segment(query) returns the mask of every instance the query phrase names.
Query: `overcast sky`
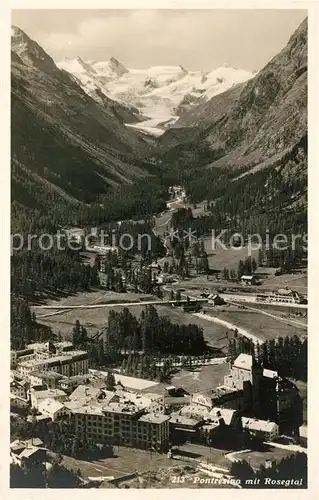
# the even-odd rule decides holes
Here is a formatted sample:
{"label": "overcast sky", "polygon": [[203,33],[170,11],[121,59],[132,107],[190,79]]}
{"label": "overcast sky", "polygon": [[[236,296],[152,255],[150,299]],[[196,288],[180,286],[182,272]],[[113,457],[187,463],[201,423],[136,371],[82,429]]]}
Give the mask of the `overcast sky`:
{"label": "overcast sky", "polygon": [[303,10],[111,10],[12,10],[12,24],[17,25],[36,41],[57,61],[70,57],[80,56],[87,60],[106,60],[111,56],[115,57],[128,67],[145,68],[151,65],[183,65],[186,69],[206,71],[226,63],[232,66],[249,70],[259,70],[277,53],[283,48],[294,31],[308,14]]}

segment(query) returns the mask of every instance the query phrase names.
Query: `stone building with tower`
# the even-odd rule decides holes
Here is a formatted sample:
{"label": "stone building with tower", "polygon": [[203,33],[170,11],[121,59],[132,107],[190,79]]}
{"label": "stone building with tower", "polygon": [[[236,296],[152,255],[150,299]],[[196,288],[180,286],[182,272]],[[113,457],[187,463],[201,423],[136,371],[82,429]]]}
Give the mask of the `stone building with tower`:
{"label": "stone building with tower", "polygon": [[236,359],[231,366],[230,373],[224,377],[224,386],[244,392],[243,399],[244,403],[242,411],[243,415],[250,417],[272,421],[278,424],[281,433],[285,432],[296,433],[302,423],[302,399],[298,389],[292,382],[285,378],[280,376],[277,371],[263,368],[256,360],[254,355],[250,355],[241,353]]}
{"label": "stone building with tower", "polygon": [[261,421],[272,422],[277,425],[280,433],[288,433],[299,437],[299,428],[302,423],[302,400],[298,388],[289,380],[279,376],[278,372],[264,368],[256,361],[255,356],[242,353],[231,364],[229,373],[224,378],[224,384],[208,392],[203,393],[199,392],[193,394],[190,403],[208,411],[215,407],[226,408],[236,410],[241,416]]}

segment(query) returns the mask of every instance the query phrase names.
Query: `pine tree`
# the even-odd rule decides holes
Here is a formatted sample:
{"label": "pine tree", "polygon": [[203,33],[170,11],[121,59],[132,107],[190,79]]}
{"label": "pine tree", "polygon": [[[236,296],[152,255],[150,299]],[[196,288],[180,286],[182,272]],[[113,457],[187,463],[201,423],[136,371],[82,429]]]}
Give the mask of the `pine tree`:
{"label": "pine tree", "polygon": [[231,364],[233,363],[237,356],[236,343],[237,342],[233,339],[228,339],[228,356],[227,356]]}
{"label": "pine tree", "polygon": [[229,271],[228,269],[224,267],[223,272],[223,278],[226,280],[230,279],[229,278]]}
{"label": "pine tree", "polygon": [[104,344],[103,339],[102,339],[98,341],[97,349],[97,353],[98,363],[100,366],[104,366],[105,365],[105,361]]}
{"label": "pine tree", "polygon": [[254,273],[255,273],[255,272],[257,268],[257,264],[255,258],[252,258],[251,263],[251,272]]}
{"label": "pine tree", "polygon": [[78,455],[79,449],[79,442],[77,437],[74,437],[72,445],[72,449],[71,453],[73,457],[76,457]]}
{"label": "pine tree", "polygon": [[237,276],[236,275],[236,271],[233,269],[231,269],[230,272],[230,277],[232,280],[236,280]]}
{"label": "pine tree", "polygon": [[238,461],[232,462],[231,466],[230,467],[230,474],[235,477],[240,479],[243,485],[244,484],[245,484],[247,479],[253,479],[255,475],[254,471],[251,466],[250,466],[246,460],[242,460],[244,461]]}
{"label": "pine tree", "polygon": [[121,372],[124,373],[125,373],[126,369],[126,367],[127,363],[125,358],[124,358],[121,365]]}
{"label": "pine tree", "polygon": [[243,276],[245,271],[244,266],[244,262],[241,260],[240,260],[238,265],[238,269],[237,274],[239,279],[240,279],[242,275]]}
{"label": "pine tree", "polygon": [[209,264],[208,257],[206,252],[204,252],[204,253],[201,260],[202,260],[202,265],[203,271],[207,274],[209,271]]}
{"label": "pine tree", "polygon": [[109,391],[114,391],[114,390],[116,383],[114,375],[111,371],[108,371],[106,379],[106,389]]}
{"label": "pine tree", "polygon": [[264,257],[264,253],[262,249],[259,249],[258,252],[258,263],[259,267],[262,267],[263,265]]}
{"label": "pine tree", "polygon": [[185,273],[185,277],[189,277],[190,275],[189,269],[189,265],[188,261],[185,261],[184,267]]}
{"label": "pine tree", "polygon": [[132,355],[130,354],[127,359],[126,368],[126,372],[128,376],[132,375],[132,371],[133,359]]}
{"label": "pine tree", "polygon": [[72,342],[75,347],[76,347],[79,345],[81,337],[81,328],[80,321],[78,320],[76,320],[75,325],[72,330]]}

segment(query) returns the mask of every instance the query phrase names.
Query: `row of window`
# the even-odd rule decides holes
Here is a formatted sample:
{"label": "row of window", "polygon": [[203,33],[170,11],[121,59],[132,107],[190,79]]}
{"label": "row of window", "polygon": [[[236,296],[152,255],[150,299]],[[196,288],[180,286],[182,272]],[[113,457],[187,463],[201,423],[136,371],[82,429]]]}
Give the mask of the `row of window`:
{"label": "row of window", "polygon": [[[122,425],[120,426],[128,428],[132,425],[133,429],[136,426],[137,422],[130,419],[123,419],[119,420],[115,414],[114,418],[106,416],[92,415],[83,415],[79,414],[81,415],[77,415],[79,422],[83,422],[86,421],[88,426],[92,424],[93,425],[105,425],[110,424],[114,422],[114,425]],[[151,427],[155,431],[161,428],[161,425],[159,424],[143,422],[138,422],[138,426],[142,428],[148,429]]]}
{"label": "row of window", "polygon": [[[154,446],[157,442],[157,440],[150,440],[147,436],[135,435],[127,435],[129,436],[122,435],[120,440],[123,440],[127,442],[143,443],[143,445],[150,444],[152,443]],[[86,436],[89,439],[99,440],[99,439],[103,441],[107,438],[114,437],[111,435],[107,435],[99,433],[94,433],[88,432]],[[84,437],[84,435],[81,436]]]}
{"label": "row of window", "polygon": [[[114,425],[114,429],[118,429],[121,428],[121,430],[125,431],[129,431],[133,432],[137,429],[141,429],[143,433],[147,433],[151,431],[153,434],[157,434],[162,429],[160,428],[153,428],[151,429],[148,427],[143,426],[139,425],[138,427],[134,426],[132,426],[129,424],[122,424],[121,426],[117,425]],[[90,421],[86,423],[82,421],[78,423],[78,427],[87,425],[87,428],[98,428],[113,429],[113,427],[112,423],[106,422],[90,422]]]}
{"label": "row of window", "polygon": [[[102,433],[114,434],[113,428],[111,427],[105,426],[104,428],[101,426],[89,426],[85,427],[79,425],[77,428],[79,432],[87,431],[89,433],[93,432]],[[149,434],[147,431],[139,429],[133,429],[135,430],[121,428],[121,433],[125,434],[140,435],[148,436]],[[153,432],[152,436],[156,436],[156,432]]]}

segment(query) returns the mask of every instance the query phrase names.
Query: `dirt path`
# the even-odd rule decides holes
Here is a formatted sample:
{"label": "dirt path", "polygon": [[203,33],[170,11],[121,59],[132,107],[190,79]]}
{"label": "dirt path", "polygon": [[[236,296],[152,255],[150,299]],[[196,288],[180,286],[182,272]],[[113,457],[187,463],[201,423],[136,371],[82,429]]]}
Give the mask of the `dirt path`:
{"label": "dirt path", "polygon": [[247,338],[251,339],[254,343],[254,344],[258,344],[263,342],[263,340],[258,337],[247,330],[243,328],[239,327],[235,324],[221,319],[217,317],[209,315],[208,314],[199,312],[200,313],[193,313],[192,315],[196,316],[202,319],[215,323],[222,325],[229,329],[236,329],[240,335],[244,336]]}
{"label": "dirt path", "polygon": [[[42,315],[37,315],[37,317],[38,319],[45,318],[61,314],[63,314],[72,310],[74,308],[71,306],[65,306],[65,308],[64,309],[62,305],[61,308],[62,309],[51,313],[49,313]],[[88,305],[94,305],[94,303],[102,299],[107,293],[108,292],[103,291],[103,293],[89,303]],[[40,307],[41,309],[41,306],[37,306]]]}
{"label": "dirt path", "polygon": [[[307,325],[304,323],[300,321],[278,316],[263,310],[249,306],[245,305],[246,309],[266,315],[275,319],[278,320],[282,321],[289,325],[292,323],[293,324],[297,326],[300,326],[306,329],[307,329]],[[233,301],[228,301],[228,303],[238,306],[242,304],[237,303]]]}

